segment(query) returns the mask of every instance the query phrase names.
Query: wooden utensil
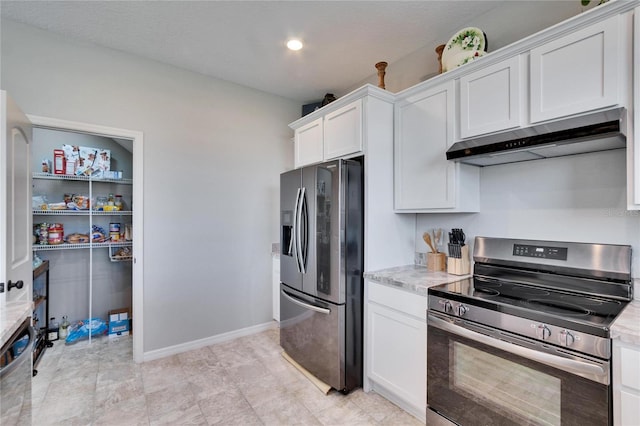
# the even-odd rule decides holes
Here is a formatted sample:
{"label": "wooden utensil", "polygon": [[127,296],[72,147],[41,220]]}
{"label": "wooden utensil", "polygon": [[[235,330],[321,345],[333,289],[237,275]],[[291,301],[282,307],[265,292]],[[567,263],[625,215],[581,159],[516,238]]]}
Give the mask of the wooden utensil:
{"label": "wooden utensil", "polygon": [[433,238],[432,243],[433,241],[436,251],[436,253],[439,253],[439,247],[441,246],[442,242],[443,229],[439,228],[437,228],[433,230]]}
{"label": "wooden utensil", "polygon": [[434,247],[432,243],[432,240],[430,235],[429,232],[424,232],[423,234],[423,238],[425,242],[430,248],[432,253],[436,253],[437,252]]}

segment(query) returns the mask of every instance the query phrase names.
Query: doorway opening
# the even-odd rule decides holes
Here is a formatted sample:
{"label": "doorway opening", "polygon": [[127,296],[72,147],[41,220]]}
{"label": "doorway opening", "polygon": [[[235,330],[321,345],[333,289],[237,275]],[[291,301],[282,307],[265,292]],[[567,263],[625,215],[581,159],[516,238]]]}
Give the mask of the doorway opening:
{"label": "doorway opening", "polygon": [[[46,196],[47,192],[52,194],[53,199],[47,201],[55,203],[58,198],[76,195],[81,202],[85,194],[94,209],[99,198],[107,197],[107,209],[99,211],[92,210],[91,214],[65,215],[59,218],[68,223],[65,235],[73,234],[83,239],[88,233],[93,242],[103,233],[105,240],[118,243],[95,244],[88,250],[42,250],[53,258],[56,268],[68,268],[63,291],[59,294],[51,312],[60,320],[62,315],[70,315],[69,320],[82,320],[83,314],[89,313],[88,318],[99,317],[108,321],[108,311],[129,307],[132,326],[133,360],[138,363],[143,361],[144,354],[143,341],[143,205],[143,136],[142,132],[31,115],[27,115],[34,128],[34,141],[32,149],[32,163],[38,163],[44,168],[56,168],[55,164],[45,162],[49,158],[53,160],[53,145],[62,150],[62,145],[92,147],[108,153],[101,155],[111,161],[110,173],[103,179],[89,179],[89,183],[72,179],[68,181],[54,177],[42,184],[37,176],[41,169],[34,167],[33,196]],[[67,169],[60,176],[76,176],[79,164],[64,165]],[[76,296],[89,302],[88,309],[74,306]],[[119,209],[112,209],[110,197],[115,197],[121,195]],[[88,277],[82,289],[81,276]],[[52,220],[44,214],[51,212],[42,212],[43,219]],[[34,216],[34,225],[40,220]],[[50,286],[52,294],[57,290]],[[123,232],[126,224],[128,233]],[[95,173],[102,173],[95,168]],[[40,253],[37,249],[33,255]]]}

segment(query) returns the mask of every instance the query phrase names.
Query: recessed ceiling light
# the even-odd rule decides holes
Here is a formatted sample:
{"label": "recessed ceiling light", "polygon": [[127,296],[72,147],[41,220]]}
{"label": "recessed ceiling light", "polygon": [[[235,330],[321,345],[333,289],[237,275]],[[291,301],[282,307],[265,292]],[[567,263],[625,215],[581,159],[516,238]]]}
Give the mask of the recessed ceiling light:
{"label": "recessed ceiling light", "polygon": [[301,41],[296,39],[290,39],[286,44],[289,49],[295,51],[302,49],[303,45]]}

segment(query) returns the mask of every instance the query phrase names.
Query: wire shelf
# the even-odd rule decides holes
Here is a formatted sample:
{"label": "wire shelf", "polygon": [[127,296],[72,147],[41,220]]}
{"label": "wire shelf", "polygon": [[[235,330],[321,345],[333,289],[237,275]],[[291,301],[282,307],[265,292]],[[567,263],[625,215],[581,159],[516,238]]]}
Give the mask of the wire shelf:
{"label": "wire shelf", "polygon": [[[133,254],[129,247],[120,247],[120,248],[113,246],[109,246],[109,258],[111,262],[123,262],[132,261],[133,257]],[[114,252],[113,249],[115,248],[119,249]]]}
{"label": "wire shelf", "polygon": [[47,244],[43,245],[36,244],[32,246],[33,251],[45,251],[58,250],[81,249],[97,248],[126,247],[132,247],[132,241],[114,242],[106,241],[108,242],[96,243],[78,243],[76,244],[64,243],[52,245]]}
{"label": "wire shelf", "polygon": [[72,216],[76,215],[85,216],[91,215],[98,216],[130,216],[134,213],[132,211],[118,210],[110,211],[88,210],[37,210],[33,209],[33,215],[68,215]]}
{"label": "wire shelf", "polygon": [[132,185],[134,179],[116,179],[96,178],[89,176],[63,175],[59,175],[48,173],[37,172],[32,174],[32,178],[35,179],[61,180],[72,181],[100,182],[113,183],[117,183],[129,185]]}

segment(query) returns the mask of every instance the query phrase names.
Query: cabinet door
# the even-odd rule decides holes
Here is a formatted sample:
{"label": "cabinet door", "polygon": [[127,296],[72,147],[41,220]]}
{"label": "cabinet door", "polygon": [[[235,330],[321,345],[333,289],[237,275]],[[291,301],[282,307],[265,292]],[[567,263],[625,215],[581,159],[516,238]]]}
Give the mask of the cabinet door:
{"label": "cabinet door", "polygon": [[554,41],[545,44],[530,51],[530,120],[534,123],[614,105],[618,103],[620,55],[619,40],[619,25],[621,21],[617,15]]}
{"label": "cabinet door", "polygon": [[295,131],[294,141],[295,167],[298,168],[310,164],[322,162],[323,158],[323,118],[321,117],[309,123]]}
{"label": "cabinet door", "polygon": [[367,375],[372,381],[382,386],[413,407],[416,412],[423,413],[426,407],[426,321],[413,317],[374,303],[369,303],[367,312],[368,340],[366,351],[369,361]]}
{"label": "cabinet door", "polygon": [[513,58],[464,76],[460,78],[460,138],[467,138],[520,126],[520,65],[521,57],[519,55]]}
{"label": "cabinet door", "polygon": [[618,339],[613,339],[613,346],[612,360],[613,368],[613,389],[614,425],[619,426],[636,426],[640,418],[640,347],[621,344]]}
{"label": "cabinet door", "polygon": [[324,121],[324,159],[329,160],[360,152],[362,151],[362,99],[358,99],[350,104],[326,115]]}
{"label": "cabinet door", "polygon": [[615,410],[614,413],[614,425],[618,426],[637,426],[640,419],[640,395],[633,394],[624,390],[614,392],[614,395],[617,395],[620,399],[620,409],[618,418],[615,417]]}
{"label": "cabinet door", "polygon": [[[627,210],[640,210],[640,108],[635,107],[631,109],[628,123],[632,131],[627,134]],[[630,99],[636,100],[640,99],[640,18],[640,6],[634,10],[633,33],[633,38],[632,85],[633,89],[630,95]]]}
{"label": "cabinet door", "polygon": [[396,104],[395,117],[394,162],[394,202],[396,210],[411,210],[449,208],[455,207],[456,163],[446,160],[446,152],[453,140],[454,110],[454,82],[450,81],[437,87],[428,89],[421,93],[402,100]]}

